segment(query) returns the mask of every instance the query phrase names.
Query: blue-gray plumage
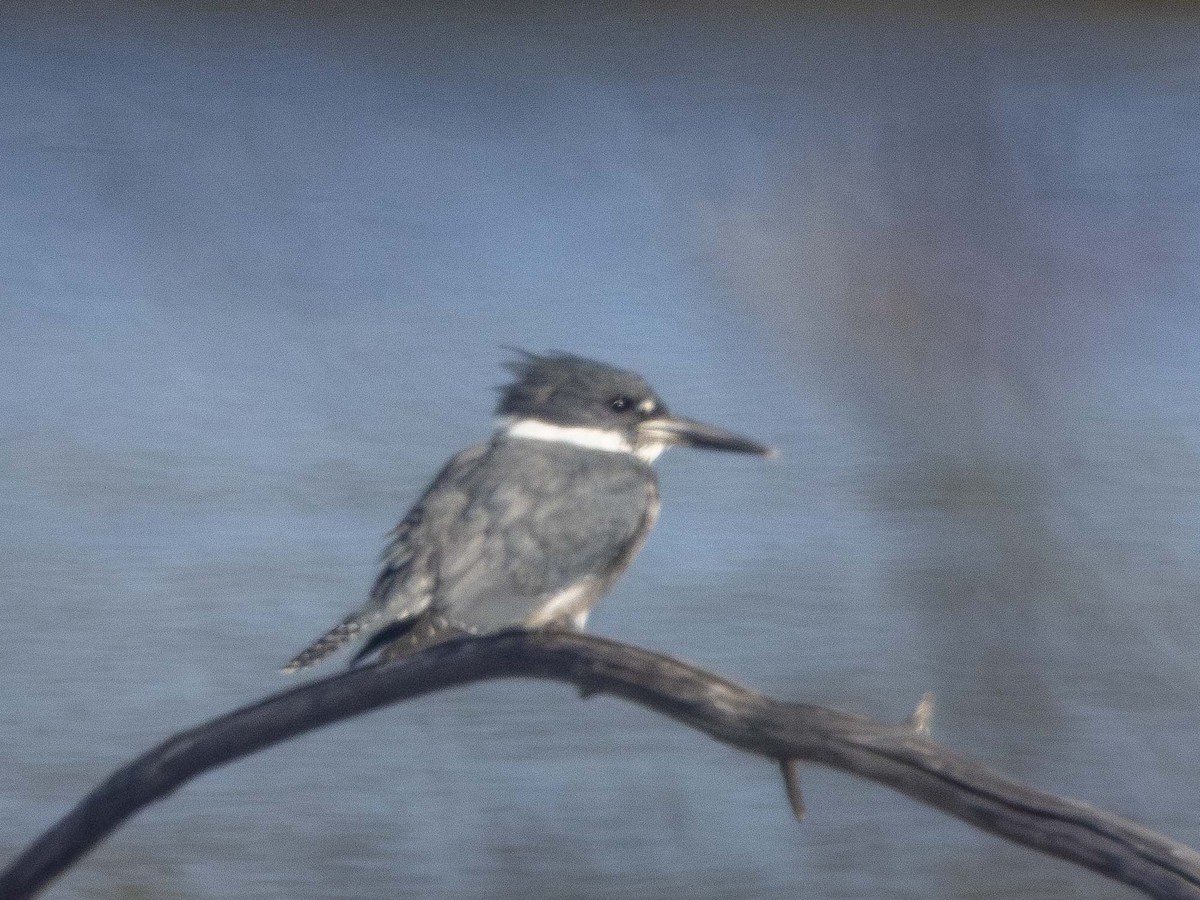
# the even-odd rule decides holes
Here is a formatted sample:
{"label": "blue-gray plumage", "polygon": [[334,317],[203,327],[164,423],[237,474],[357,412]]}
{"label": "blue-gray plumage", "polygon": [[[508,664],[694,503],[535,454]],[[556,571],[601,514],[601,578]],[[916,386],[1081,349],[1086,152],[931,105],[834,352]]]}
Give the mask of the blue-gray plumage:
{"label": "blue-gray plumage", "polygon": [[450,460],[408,515],[390,534],[381,570],[366,604],[294,658],[284,669],[287,673],[314,664],[357,637],[369,639],[356,659],[378,649],[386,657],[401,655],[459,634],[481,634],[509,627],[582,627],[589,611],[633,559],[658,517],[658,482],[649,463],[671,443],[769,455],[770,449],[736,435],[669,414],[649,385],[637,374],[574,356],[525,354],[509,366],[517,379],[505,389],[498,409],[501,423],[491,440],[463,451]]}

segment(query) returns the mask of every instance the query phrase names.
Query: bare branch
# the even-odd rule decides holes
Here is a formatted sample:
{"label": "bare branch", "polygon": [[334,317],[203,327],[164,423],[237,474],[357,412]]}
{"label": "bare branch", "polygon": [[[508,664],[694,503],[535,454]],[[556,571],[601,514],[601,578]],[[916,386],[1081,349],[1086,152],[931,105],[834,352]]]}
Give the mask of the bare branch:
{"label": "bare branch", "polygon": [[[775,761],[803,760],[823,764],[881,783],[1001,837],[1062,858],[1138,888],[1152,897],[1200,899],[1200,854],[1149,829],[1087,805],[1031,789],[921,736],[933,706],[930,697],[904,725],[886,725],[828,708],[773,700],[677,660],[593,636],[562,632],[507,632],[493,636],[455,641],[400,660],[370,666],[304,684],[177,735],[117,771],[24,852],[0,877],[0,899],[30,898],[142,807],[161,799],[198,774],[306,732],[402,700],[480,680],[510,677],[548,678],[572,683],[585,693],[606,693],[646,706],[725,743]],[[794,809],[800,800],[798,788],[791,798]]]}

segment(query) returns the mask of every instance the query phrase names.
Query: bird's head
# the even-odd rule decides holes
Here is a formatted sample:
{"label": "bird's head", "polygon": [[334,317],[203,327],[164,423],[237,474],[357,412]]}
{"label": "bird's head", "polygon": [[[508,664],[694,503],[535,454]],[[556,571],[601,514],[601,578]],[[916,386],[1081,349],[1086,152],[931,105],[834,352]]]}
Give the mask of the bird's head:
{"label": "bird's head", "polygon": [[604,450],[633,452],[649,462],[669,446],[685,446],[769,456],[777,455],[773,449],[729,431],[670,413],[653,389],[639,374],[569,354],[537,355],[521,351],[519,357],[506,365],[516,378],[503,389],[497,412],[510,436],[565,442]]}

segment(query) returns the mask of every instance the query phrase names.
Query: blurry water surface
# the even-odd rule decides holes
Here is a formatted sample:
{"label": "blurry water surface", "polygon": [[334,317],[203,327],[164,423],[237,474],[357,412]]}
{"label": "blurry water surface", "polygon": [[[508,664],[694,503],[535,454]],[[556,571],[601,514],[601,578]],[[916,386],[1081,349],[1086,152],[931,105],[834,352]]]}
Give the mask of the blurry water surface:
{"label": "blurry water surface", "polygon": [[[286,685],[275,668],[364,596],[384,534],[450,452],[486,434],[505,344],[592,354],[643,371],[676,409],[771,441],[785,452],[777,462],[675,451],[660,463],[665,512],[645,551],[593,619],[595,631],[682,656],[773,694],[902,719],[925,689],[939,696],[935,737],[1038,786],[1079,797],[1200,845],[1200,304],[1200,16],[1141,8],[974,17],[860,10],[693,12],[337,6],[337,12],[160,4],[77,6],[6,3],[0,11],[0,852],[6,860],[116,766],[171,733]],[[809,821],[792,823],[774,769],[632,707],[543,684],[506,682],[422,699],[310,736],[210,775],[137,818],[54,887],[56,898],[731,897],[1126,897],[1130,891],[978,833],[870,784],[808,768]]]}

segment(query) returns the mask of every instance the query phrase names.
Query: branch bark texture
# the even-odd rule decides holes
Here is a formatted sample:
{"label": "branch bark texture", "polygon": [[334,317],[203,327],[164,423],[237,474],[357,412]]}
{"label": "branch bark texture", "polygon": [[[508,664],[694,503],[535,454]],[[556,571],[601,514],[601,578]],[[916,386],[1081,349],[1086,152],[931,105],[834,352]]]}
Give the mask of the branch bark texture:
{"label": "branch bark texture", "polygon": [[[512,677],[555,679],[576,685],[583,694],[606,693],[640,704],[734,747],[780,762],[786,771],[797,760],[819,763],[883,784],[992,833],[1132,885],[1152,897],[1200,899],[1200,853],[1137,824],[1079,802],[1036,791],[925,738],[914,724],[890,725],[824,707],[773,700],[681,661],[587,634],[544,632],[511,632],[448,643],[409,657],[306,683],[176,735],[117,771],[39,838],[0,875],[0,899],[13,900],[32,897],[141,808],[163,798],[199,774],[308,731],[408,698],[481,680]],[[787,785],[794,810],[803,810],[795,780]]]}

